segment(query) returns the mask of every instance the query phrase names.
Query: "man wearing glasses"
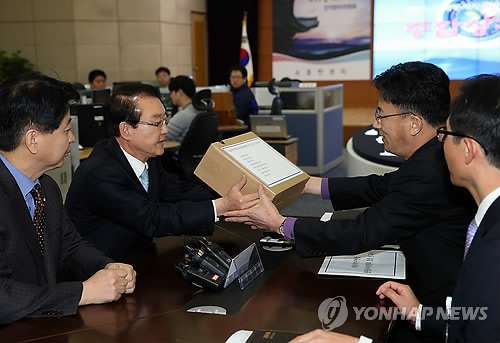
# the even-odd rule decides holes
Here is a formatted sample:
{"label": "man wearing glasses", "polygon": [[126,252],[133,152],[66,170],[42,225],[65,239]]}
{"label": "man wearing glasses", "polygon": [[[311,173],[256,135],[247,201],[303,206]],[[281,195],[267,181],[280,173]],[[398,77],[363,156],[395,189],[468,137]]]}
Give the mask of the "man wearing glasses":
{"label": "man wearing glasses", "polygon": [[246,182],[245,177],[229,191],[224,197],[214,200],[214,193],[201,186],[181,182],[164,170],[158,158],[164,151],[163,145],[167,129],[168,120],[157,89],[151,86],[142,84],[129,84],[118,88],[113,94],[109,104],[108,115],[108,130],[113,137],[101,141],[95,145],[92,154],[83,162],[74,175],[66,200],[66,207],[68,214],[82,236],[108,255],[114,257],[125,257],[142,251],[151,246],[153,238],[170,235],[191,234],[204,235],[211,234],[217,217],[229,210],[254,205],[257,194],[242,196],[240,192]]}
{"label": "man wearing glasses", "polygon": [[[479,208],[467,231],[463,256],[464,262],[454,290],[446,301],[446,308],[440,311],[446,315],[437,315],[439,309],[422,306],[408,286],[391,281],[382,285],[376,292],[381,298],[389,297],[415,326],[417,330],[434,330],[441,334],[441,342],[500,342],[500,292],[500,144],[500,76],[490,75],[480,75],[465,81],[462,87],[462,94],[455,99],[447,125],[438,129],[438,138],[444,145],[444,151],[452,182],[467,189],[473,196]],[[325,342],[357,342],[356,338],[322,330],[316,330],[291,341],[294,343]],[[477,284],[486,285],[478,291]],[[471,315],[474,311],[478,315]]]}
{"label": "man wearing glasses", "polygon": [[[332,220],[324,223],[318,220],[283,217],[260,190],[260,204],[247,210],[229,212],[226,220],[247,223],[253,228],[268,229],[284,234],[286,239],[295,241],[297,253],[303,256],[317,256],[355,254],[378,248],[385,244],[398,243],[405,255],[407,267],[407,281],[419,297],[429,304],[442,305],[442,301],[453,289],[462,262],[466,229],[473,216],[476,207],[467,191],[451,184],[442,146],[436,136],[436,129],[444,124],[449,113],[450,100],[449,79],[443,70],[432,64],[419,62],[409,62],[396,65],[376,77],[372,82],[380,94],[373,125],[383,137],[384,149],[406,159],[397,171],[382,175],[370,175],[365,177],[324,179],[313,177],[306,184],[304,192],[321,195],[326,199],[330,199],[335,210],[370,207],[354,220]],[[397,328],[393,335],[394,339],[402,341],[415,338],[413,328]]]}

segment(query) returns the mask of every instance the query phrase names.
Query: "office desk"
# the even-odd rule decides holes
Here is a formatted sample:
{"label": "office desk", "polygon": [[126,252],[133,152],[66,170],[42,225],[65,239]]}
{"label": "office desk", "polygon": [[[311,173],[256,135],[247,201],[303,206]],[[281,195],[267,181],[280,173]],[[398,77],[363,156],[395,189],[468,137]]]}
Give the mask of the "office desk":
{"label": "office desk", "polygon": [[[171,141],[165,141],[164,144],[164,149],[167,150],[175,150],[179,149],[180,145],[180,143],[179,142]],[[84,147],[83,149],[79,151],[80,159],[81,160],[87,159],[91,153],[93,149],[92,147]]]}
{"label": "office desk", "polygon": [[218,136],[219,141],[228,138],[232,137],[236,135],[244,133],[248,131],[248,125],[219,125],[217,129],[219,138]]}
{"label": "office desk", "polygon": [[[305,332],[321,327],[317,312],[322,301],[336,296],[345,296],[349,310],[348,319],[337,331],[354,335],[362,335],[382,339],[389,325],[389,320],[356,320],[353,307],[372,306],[386,306],[376,297],[375,291],[384,280],[344,278],[319,278],[316,273],[323,258],[300,259],[294,252],[270,252],[259,249],[266,271],[241,292],[237,280],[227,289],[214,295],[221,297],[232,292],[232,298],[224,300],[232,303],[247,299],[233,315],[217,315],[186,312],[184,307],[189,302],[211,296],[206,294],[196,294],[199,289],[185,281],[174,267],[175,263],[182,261],[185,252],[182,237],[167,237],[157,241],[155,249],[126,261],[133,264],[138,273],[135,293],[123,297],[115,303],[80,307],[77,315],[69,317],[36,319],[25,319],[0,329],[0,342],[135,342],[223,342],[234,332],[241,329],[269,329]],[[260,237],[261,233],[239,224],[221,223],[217,225],[211,240],[218,242],[233,257]]]}
{"label": "office desk", "polygon": [[164,141],[164,145],[163,146],[165,150],[175,150],[179,149],[179,148],[181,144],[179,142],[173,141]]}
{"label": "office desk", "polygon": [[85,147],[81,150],[79,150],[79,156],[80,160],[83,160],[88,158],[91,153],[93,149],[92,147]]}
{"label": "office desk", "polygon": [[271,139],[264,139],[266,143],[267,143],[287,158],[291,162],[296,165],[298,161],[298,138],[294,137],[291,137],[285,140]]}

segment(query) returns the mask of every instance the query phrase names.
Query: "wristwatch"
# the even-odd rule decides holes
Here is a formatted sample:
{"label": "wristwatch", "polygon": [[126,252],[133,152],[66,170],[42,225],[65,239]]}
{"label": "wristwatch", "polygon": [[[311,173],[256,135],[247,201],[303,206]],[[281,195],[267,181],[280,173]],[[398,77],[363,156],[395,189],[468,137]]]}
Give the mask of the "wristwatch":
{"label": "wristwatch", "polygon": [[279,233],[284,236],[284,227],[286,219],[280,224],[279,229]]}

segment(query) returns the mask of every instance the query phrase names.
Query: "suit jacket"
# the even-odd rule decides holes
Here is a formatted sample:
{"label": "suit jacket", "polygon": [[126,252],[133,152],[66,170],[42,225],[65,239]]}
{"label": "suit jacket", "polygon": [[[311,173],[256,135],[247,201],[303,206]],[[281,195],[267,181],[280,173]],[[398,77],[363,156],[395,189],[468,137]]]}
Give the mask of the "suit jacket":
{"label": "suit jacket", "polygon": [[297,220],[294,227],[295,242],[298,254],[305,256],[356,254],[391,243],[398,243],[405,255],[407,268],[407,280],[421,301],[430,304],[443,305],[445,299],[453,290],[462,263],[465,238],[467,228],[477,208],[470,194],[465,189],[452,186],[444,155],[442,145],[437,138],[433,138],[414,153],[398,170],[381,176],[375,175],[352,178],[335,178],[329,180],[330,197],[335,210],[365,207],[371,206],[354,220],[333,220],[326,223],[314,220]]}
{"label": "suit jacket", "polygon": [[[6,324],[25,317],[65,316],[75,314],[82,294],[82,282],[112,261],[100,252],[83,241],[64,211],[61,194],[57,185],[48,175],[42,175],[39,179],[42,191],[46,199],[45,207],[44,256],[41,255],[39,245],[36,237],[34,225],[23,196],[14,178],[1,160],[0,163],[0,207],[1,211],[0,230],[0,324]],[[74,280],[67,282],[60,282],[63,280]]]}
{"label": "suit jacket", "polygon": [[91,155],[76,170],[67,196],[65,205],[69,216],[76,226],[81,235],[109,256],[118,258],[128,256],[143,250],[151,245],[153,237],[161,237],[169,235],[192,234],[211,234],[215,222],[213,204],[209,199],[215,198],[213,193],[201,186],[181,182],[164,170],[158,158],[148,159],[149,185],[148,193],[143,188],[115,138],[108,138],[96,144]]}
{"label": "suit jacket", "polygon": [[[448,342],[500,342],[500,243],[500,198],[497,198],[487,211],[475,235],[463,264],[452,298],[452,308],[456,309],[456,320],[449,320],[449,333]],[[438,320],[434,314],[421,320],[422,331],[429,330],[440,332],[444,338],[445,322],[442,317]],[[462,308],[469,309],[470,313],[477,311],[478,319],[472,320],[463,316]],[[428,309],[424,306],[423,311],[432,311],[435,315],[437,308]],[[482,312],[480,308],[486,309]]]}

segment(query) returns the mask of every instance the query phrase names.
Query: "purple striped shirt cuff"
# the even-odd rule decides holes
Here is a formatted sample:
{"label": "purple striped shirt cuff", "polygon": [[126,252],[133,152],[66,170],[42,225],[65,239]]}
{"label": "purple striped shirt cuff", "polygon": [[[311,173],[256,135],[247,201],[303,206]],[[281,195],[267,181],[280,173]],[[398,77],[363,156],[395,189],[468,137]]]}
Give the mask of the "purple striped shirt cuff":
{"label": "purple striped shirt cuff", "polygon": [[321,181],[321,191],[322,199],[326,200],[330,200],[330,195],[328,183],[328,178],[323,178]]}
{"label": "purple striped shirt cuff", "polygon": [[285,220],[284,229],[283,227],[284,236],[285,240],[290,241],[294,241],[294,225],[297,219],[298,218],[288,217]]}

